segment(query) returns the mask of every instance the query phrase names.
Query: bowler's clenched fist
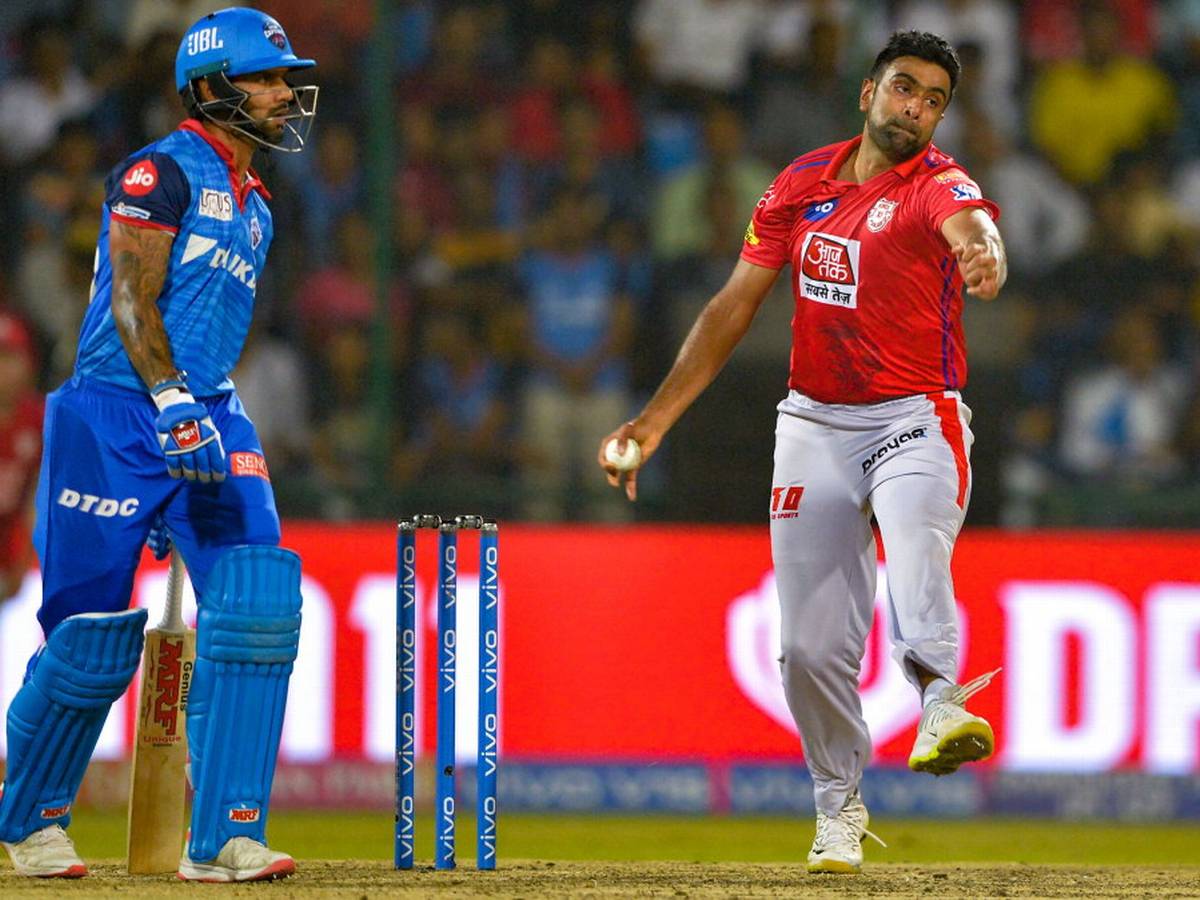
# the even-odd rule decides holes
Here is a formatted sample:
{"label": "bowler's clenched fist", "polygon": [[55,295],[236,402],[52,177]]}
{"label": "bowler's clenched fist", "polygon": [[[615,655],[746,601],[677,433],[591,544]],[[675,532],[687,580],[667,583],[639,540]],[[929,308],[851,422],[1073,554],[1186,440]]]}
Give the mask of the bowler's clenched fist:
{"label": "bowler's clenched fist", "polygon": [[990,300],[996,297],[1002,285],[1002,252],[996,242],[987,235],[978,239],[955,245],[952,249],[955,255],[968,293],[983,300]]}

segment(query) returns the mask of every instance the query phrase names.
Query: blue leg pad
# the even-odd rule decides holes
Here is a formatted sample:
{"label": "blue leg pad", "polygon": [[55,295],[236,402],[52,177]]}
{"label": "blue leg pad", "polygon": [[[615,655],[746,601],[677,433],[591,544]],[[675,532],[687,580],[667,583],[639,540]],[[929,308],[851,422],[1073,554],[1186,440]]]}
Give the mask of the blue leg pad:
{"label": "blue leg pad", "polygon": [[230,838],[243,836],[264,842],[269,797],[285,711],[288,683],[298,648],[300,621],[300,558],[290,551],[268,546],[248,546],[231,549],[220,557],[211,572],[201,601],[197,630],[197,656],[189,698],[187,724],[194,795],[188,855],[194,861],[212,861]]}
{"label": "blue leg pad", "polygon": [[66,828],[70,822],[70,809],[112,703],[125,691],[140,663],[147,615],[146,610],[130,610],[117,613],[80,614],[63,619],[51,632],[44,648],[31,662],[26,679],[10,705],[7,718],[8,765],[0,807],[0,840],[13,843],[55,823]]}

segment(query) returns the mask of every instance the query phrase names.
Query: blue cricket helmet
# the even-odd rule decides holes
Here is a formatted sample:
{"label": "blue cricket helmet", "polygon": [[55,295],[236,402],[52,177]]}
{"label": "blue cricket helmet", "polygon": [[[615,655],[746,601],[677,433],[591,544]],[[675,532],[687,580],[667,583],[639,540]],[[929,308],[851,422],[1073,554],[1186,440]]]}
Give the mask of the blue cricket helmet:
{"label": "blue cricket helmet", "polygon": [[192,26],[184,35],[177,54],[175,72],[177,90],[182,91],[192,80],[218,72],[233,77],[276,68],[301,69],[316,66],[315,60],[297,58],[281,25],[272,17],[258,10],[244,7],[231,7],[207,15]]}

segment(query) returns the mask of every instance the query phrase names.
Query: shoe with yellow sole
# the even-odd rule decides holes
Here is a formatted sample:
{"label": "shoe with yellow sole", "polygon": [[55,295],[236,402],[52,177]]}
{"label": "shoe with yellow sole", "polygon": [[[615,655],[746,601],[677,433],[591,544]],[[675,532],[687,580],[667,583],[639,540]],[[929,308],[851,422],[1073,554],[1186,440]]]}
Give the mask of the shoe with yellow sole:
{"label": "shoe with yellow sole", "polygon": [[994,748],[994,736],[990,724],[983,718],[967,711],[963,705],[969,697],[986,687],[1000,670],[997,669],[961,686],[954,685],[943,690],[942,696],[929,702],[924,709],[908,765],[911,770],[939,775],[951,774],[965,763],[983,760],[992,755]]}

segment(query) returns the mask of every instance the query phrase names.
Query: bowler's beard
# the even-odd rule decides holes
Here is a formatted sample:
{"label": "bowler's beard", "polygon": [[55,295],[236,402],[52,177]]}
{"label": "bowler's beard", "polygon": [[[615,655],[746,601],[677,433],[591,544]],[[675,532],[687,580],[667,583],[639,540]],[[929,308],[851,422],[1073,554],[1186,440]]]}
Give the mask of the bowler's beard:
{"label": "bowler's beard", "polygon": [[925,147],[928,142],[923,142],[919,136],[908,130],[899,122],[893,119],[877,122],[868,117],[867,122],[868,136],[890,161],[896,164],[912,159]]}

